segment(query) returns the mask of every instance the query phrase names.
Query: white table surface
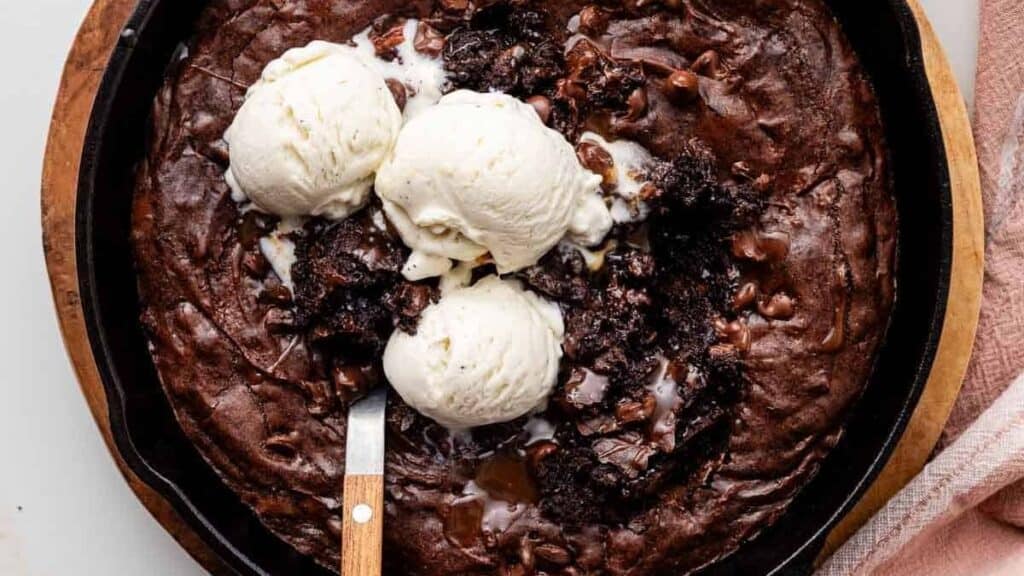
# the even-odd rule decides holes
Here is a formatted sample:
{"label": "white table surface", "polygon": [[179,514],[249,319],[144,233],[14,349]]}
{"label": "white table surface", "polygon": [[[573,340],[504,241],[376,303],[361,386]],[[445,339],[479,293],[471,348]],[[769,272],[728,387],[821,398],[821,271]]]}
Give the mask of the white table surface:
{"label": "white table surface", "polygon": [[[108,455],[75,382],[57,330],[42,254],[38,191],[42,155],[52,105],[65,55],[78,25],[91,0],[0,0],[0,20],[6,29],[0,37],[0,54],[5,54],[0,87],[0,175],[12,199],[0,236],[0,262],[6,262],[7,272],[0,283],[0,364],[4,367],[0,385],[0,576],[110,575],[189,576],[203,573],[137,502]],[[922,0],[945,44],[966,94],[972,93],[977,37],[977,0]]]}

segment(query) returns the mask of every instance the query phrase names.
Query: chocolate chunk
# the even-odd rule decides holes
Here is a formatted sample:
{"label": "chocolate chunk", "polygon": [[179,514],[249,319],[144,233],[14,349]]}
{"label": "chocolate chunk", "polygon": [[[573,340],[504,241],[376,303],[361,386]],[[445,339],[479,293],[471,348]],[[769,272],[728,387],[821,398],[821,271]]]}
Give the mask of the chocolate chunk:
{"label": "chocolate chunk", "polygon": [[614,161],[610,153],[601,146],[592,142],[582,142],[576,146],[577,157],[582,165],[592,172],[602,176],[603,180],[603,184],[607,190],[612,190],[617,183],[617,178],[615,168]]}
{"label": "chocolate chunk", "polygon": [[374,21],[370,35],[370,39],[373,45],[377,57],[387,60],[392,60],[397,57],[397,47],[405,41],[404,31],[405,21],[406,20],[388,15],[381,17]]}
{"label": "chocolate chunk", "polygon": [[293,432],[288,434],[278,434],[267,438],[264,442],[264,448],[274,456],[286,460],[292,460],[296,457],[298,453],[297,449],[298,439],[296,434]]}
{"label": "chocolate chunk", "polygon": [[463,11],[467,9],[470,4],[470,0],[440,0],[440,3],[443,8],[447,10],[459,11]]}
{"label": "chocolate chunk", "polygon": [[379,382],[380,376],[376,367],[371,365],[356,365],[336,363],[332,370],[332,376],[335,388],[344,398],[352,398],[364,395]]}
{"label": "chocolate chunk", "polygon": [[636,478],[647,468],[650,458],[657,452],[642,436],[636,433],[627,433],[618,437],[610,438],[603,438],[595,441],[593,447],[599,461],[616,467],[629,478]]}
{"label": "chocolate chunk", "polygon": [[294,331],[296,325],[294,313],[290,310],[285,310],[278,308],[271,308],[267,313],[265,317],[264,324],[268,331],[273,334],[286,334]]}
{"label": "chocolate chunk", "polygon": [[645,116],[648,110],[648,99],[646,89],[641,87],[634,90],[627,99],[627,110],[625,116],[627,120],[632,121],[638,120]]}
{"label": "chocolate chunk", "polygon": [[751,334],[749,328],[746,323],[740,320],[735,320],[730,323],[720,318],[715,320],[714,325],[716,331],[719,337],[733,345],[738,351],[743,352],[749,351],[751,344]]}
{"label": "chocolate chunk", "polygon": [[610,14],[600,7],[594,6],[588,6],[579,13],[579,31],[583,34],[590,36],[600,36],[607,30],[610,20]]}
{"label": "chocolate chunk", "polygon": [[242,265],[248,275],[253,278],[260,279],[264,278],[270,272],[271,268],[269,263],[260,250],[250,250],[243,255]]}
{"label": "chocolate chunk", "polygon": [[404,111],[408,101],[408,91],[405,85],[401,81],[391,78],[386,79],[386,84],[390,91],[399,109]]}
{"label": "chocolate chunk", "polygon": [[695,100],[699,95],[699,80],[696,74],[687,70],[677,70],[670,74],[664,82],[663,89],[667,97],[673,102],[677,104],[686,104]]}
{"label": "chocolate chunk", "polygon": [[653,415],[656,407],[656,399],[649,395],[641,402],[634,401],[621,403],[616,407],[616,418],[623,423],[630,423],[646,421]]}
{"label": "chocolate chunk", "polygon": [[436,58],[442,53],[445,43],[445,36],[427,23],[421,22],[418,25],[417,32],[414,41],[414,49],[419,52],[431,57]]}
{"label": "chocolate chunk", "polygon": [[766,233],[754,230],[744,230],[733,235],[732,248],[733,255],[737,258],[762,263],[781,262],[786,259],[789,249],[789,238],[786,233],[776,232]]}
{"label": "chocolate chunk", "polygon": [[535,468],[542,461],[558,450],[558,445],[552,442],[543,441],[531,445],[526,448],[527,457],[530,464]]}
{"label": "chocolate chunk", "polygon": [[265,282],[264,288],[258,296],[258,300],[262,303],[283,307],[290,307],[293,303],[293,297],[292,292],[277,280]]}

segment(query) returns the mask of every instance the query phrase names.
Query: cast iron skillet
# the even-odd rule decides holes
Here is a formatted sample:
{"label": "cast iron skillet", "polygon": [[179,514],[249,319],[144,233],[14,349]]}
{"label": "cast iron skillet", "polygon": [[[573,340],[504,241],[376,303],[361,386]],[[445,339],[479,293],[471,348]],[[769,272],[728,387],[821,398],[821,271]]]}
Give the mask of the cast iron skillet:
{"label": "cast iron skillet", "polygon": [[[111,428],[118,451],[136,474],[166,498],[191,527],[238,575],[295,574],[325,575],[329,573],[273,536],[217,477],[180,430],[156,376],[141,328],[130,238],[133,169],[145,150],[146,119],[165,69],[189,32],[205,0],[141,0],[114,51],[94,106],[83,155],[77,207],[77,260],[86,324],[109,402]],[[889,330],[865,395],[850,419],[845,436],[781,520],[731,556],[704,570],[706,574],[804,574],[831,527],[850,509],[884,465],[903,430],[927,378],[942,328],[949,283],[952,243],[951,185],[939,122],[923,66],[918,28],[903,0],[828,0],[875,84],[882,109],[891,156],[900,221],[897,300]]]}

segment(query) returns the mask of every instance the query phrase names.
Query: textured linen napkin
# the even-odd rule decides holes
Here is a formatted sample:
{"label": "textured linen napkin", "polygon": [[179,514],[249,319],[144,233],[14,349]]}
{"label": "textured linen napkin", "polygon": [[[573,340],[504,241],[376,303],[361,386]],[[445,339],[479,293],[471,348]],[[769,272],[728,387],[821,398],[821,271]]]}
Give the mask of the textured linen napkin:
{"label": "textured linen napkin", "polygon": [[983,0],[977,83],[975,133],[979,153],[986,219],[986,274],[979,332],[965,385],[942,436],[937,457],[819,570],[819,576],[924,576],[1017,576],[1024,575],[1024,378],[1017,378],[1024,370],[1024,0]]}

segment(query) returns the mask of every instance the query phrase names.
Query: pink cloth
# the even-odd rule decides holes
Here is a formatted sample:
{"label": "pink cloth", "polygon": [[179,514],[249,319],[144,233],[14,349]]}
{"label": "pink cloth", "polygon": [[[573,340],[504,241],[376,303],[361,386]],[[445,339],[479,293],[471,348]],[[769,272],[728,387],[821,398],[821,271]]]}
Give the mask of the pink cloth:
{"label": "pink cloth", "polygon": [[896,576],[1024,576],[1024,486],[1020,481],[1024,476],[1024,377],[1012,386],[969,428],[934,460],[821,568],[818,576],[858,576],[863,575]]}
{"label": "pink cloth", "polygon": [[978,150],[984,200],[987,232],[985,289],[979,334],[965,386],[943,435],[943,445],[947,445],[980,415],[1024,368],[1024,250],[1024,0],[983,0],[976,101],[975,136]]}
{"label": "pink cloth", "polygon": [[819,576],[954,576],[1024,576],[1024,378],[1015,380],[1024,370],[1024,0],[983,0],[975,124],[986,216],[986,274],[979,334],[965,384],[940,442],[941,453],[822,567]]}

